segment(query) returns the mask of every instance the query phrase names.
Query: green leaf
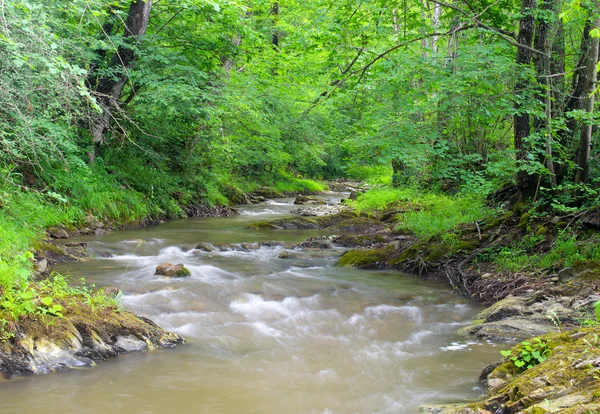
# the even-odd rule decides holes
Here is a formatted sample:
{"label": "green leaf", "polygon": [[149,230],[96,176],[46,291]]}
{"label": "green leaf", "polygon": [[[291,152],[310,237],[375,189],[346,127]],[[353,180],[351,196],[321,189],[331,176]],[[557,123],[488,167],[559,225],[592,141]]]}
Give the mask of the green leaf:
{"label": "green leaf", "polygon": [[41,299],[42,304],[44,304],[46,306],[50,306],[50,305],[53,301],[54,300],[50,297],[45,297]]}

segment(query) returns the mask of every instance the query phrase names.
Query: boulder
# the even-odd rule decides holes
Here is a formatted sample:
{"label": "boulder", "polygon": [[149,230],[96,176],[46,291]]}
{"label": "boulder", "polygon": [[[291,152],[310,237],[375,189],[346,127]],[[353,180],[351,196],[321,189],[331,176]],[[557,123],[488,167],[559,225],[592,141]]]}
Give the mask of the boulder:
{"label": "boulder", "polygon": [[303,259],[304,257],[301,253],[297,252],[287,251],[283,251],[285,252],[280,253],[278,257],[280,259]]}
{"label": "boulder", "polygon": [[195,248],[195,249],[207,252],[212,252],[216,250],[214,246],[210,244],[205,242],[200,242],[202,243],[197,244]]}
{"label": "boulder", "polygon": [[307,240],[307,241],[294,245],[293,248],[306,249],[306,248],[315,249],[331,249],[333,248],[332,244],[324,240]]}
{"label": "boulder", "polygon": [[165,262],[158,265],[156,269],[155,275],[157,275],[176,278],[190,276],[191,272],[182,264],[177,264],[177,265]]}
{"label": "boulder", "polygon": [[257,243],[261,246],[268,247],[277,247],[284,246],[285,242],[277,241],[266,241],[265,242],[261,242]]}
{"label": "boulder", "polygon": [[515,316],[521,316],[527,313],[527,299],[522,297],[515,297],[509,294],[509,296],[479,313],[476,319],[483,320],[487,323],[497,321]]}
{"label": "boulder", "polygon": [[69,234],[67,232],[64,228],[56,227],[52,227],[47,230],[47,232],[49,236],[55,239],[67,239],[69,238]]}
{"label": "boulder", "polygon": [[465,334],[474,335],[478,338],[488,340],[523,340],[539,336],[551,332],[555,332],[559,329],[555,326],[544,315],[538,315],[540,316],[527,318],[523,317],[514,317],[497,321],[470,326],[462,329],[460,332]]}
{"label": "boulder", "polygon": [[296,205],[324,205],[328,203],[324,200],[313,196],[310,196],[298,195],[295,200],[294,203]]}
{"label": "boulder", "polygon": [[91,212],[87,214],[85,219],[89,227],[92,229],[104,228],[104,223],[103,223],[99,220],[98,220]]}
{"label": "boulder", "polygon": [[337,214],[348,210],[348,207],[341,205],[321,205],[319,206],[311,207],[294,210],[290,213],[297,214],[300,216],[307,217],[319,217]]}

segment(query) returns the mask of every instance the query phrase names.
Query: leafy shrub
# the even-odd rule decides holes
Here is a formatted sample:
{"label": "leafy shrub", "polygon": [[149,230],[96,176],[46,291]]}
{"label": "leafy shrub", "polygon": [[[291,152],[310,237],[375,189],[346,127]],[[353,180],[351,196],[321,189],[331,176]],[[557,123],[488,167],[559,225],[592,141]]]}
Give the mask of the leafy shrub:
{"label": "leafy shrub", "polygon": [[509,357],[518,372],[524,371],[544,362],[551,354],[551,350],[548,347],[547,343],[538,338],[534,338],[530,341],[524,341],[518,346],[517,355],[514,355],[512,350],[501,351],[501,354],[505,357]]}

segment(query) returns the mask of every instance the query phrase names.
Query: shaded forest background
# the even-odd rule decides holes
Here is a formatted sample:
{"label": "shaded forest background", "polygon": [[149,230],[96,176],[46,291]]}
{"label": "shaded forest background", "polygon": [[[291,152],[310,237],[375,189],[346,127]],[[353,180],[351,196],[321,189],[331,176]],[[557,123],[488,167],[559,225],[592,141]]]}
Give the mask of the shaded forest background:
{"label": "shaded forest background", "polygon": [[69,221],[81,221],[88,212],[123,224],[149,217],[180,217],[191,204],[226,204],[262,185],[284,190],[316,185],[299,178],[320,180],[342,178],[484,196],[504,187],[513,196],[565,212],[596,202],[599,176],[594,94],[598,59],[599,14],[597,2],[552,0],[444,1],[228,1],[18,1],[5,0],[0,18],[0,188],[6,215],[11,204],[50,203],[67,213]]}

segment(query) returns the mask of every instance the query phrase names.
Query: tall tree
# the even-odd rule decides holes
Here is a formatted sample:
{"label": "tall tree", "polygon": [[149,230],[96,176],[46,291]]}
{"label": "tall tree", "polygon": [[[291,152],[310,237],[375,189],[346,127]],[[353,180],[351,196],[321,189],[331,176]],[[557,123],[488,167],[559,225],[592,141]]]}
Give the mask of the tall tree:
{"label": "tall tree", "polygon": [[98,102],[103,112],[93,121],[92,135],[94,150],[90,155],[90,161],[94,160],[98,153],[100,145],[104,142],[106,133],[110,125],[110,121],[119,108],[119,100],[124,87],[129,79],[129,71],[137,58],[136,48],[146,33],[152,6],[152,0],[133,0],[130,6],[125,24],[122,44],[114,55],[108,72],[112,74],[100,78],[96,86],[95,93]]}
{"label": "tall tree", "polygon": [[[599,52],[599,38],[595,36],[590,39],[589,50],[585,64],[585,68],[583,74],[584,79],[583,90],[583,101],[582,110],[591,115],[594,110],[594,102],[597,79],[597,67]],[[582,125],[578,152],[578,169],[576,177],[576,182],[587,182],[589,174],[589,165],[592,136],[592,123],[588,120]],[[593,22],[595,28],[600,27],[600,17],[596,17]]]}
{"label": "tall tree", "polygon": [[[523,199],[530,197],[534,191],[534,183],[533,176],[524,168],[524,164],[528,161],[530,152],[529,144],[525,141],[530,135],[530,116],[525,107],[522,97],[518,97],[516,107],[516,112],[513,119],[514,125],[514,145],[516,152],[517,166],[518,170],[517,175],[517,184],[520,196]],[[531,64],[532,55],[531,51],[535,26],[534,12],[536,8],[536,0],[523,0],[522,4],[518,38],[519,45],[517,50],[516,63],[526,70]],[[517,95],[522,95],[527,88],[529,83],[526,77],[522,76],[516,84],[515,91]]]}

